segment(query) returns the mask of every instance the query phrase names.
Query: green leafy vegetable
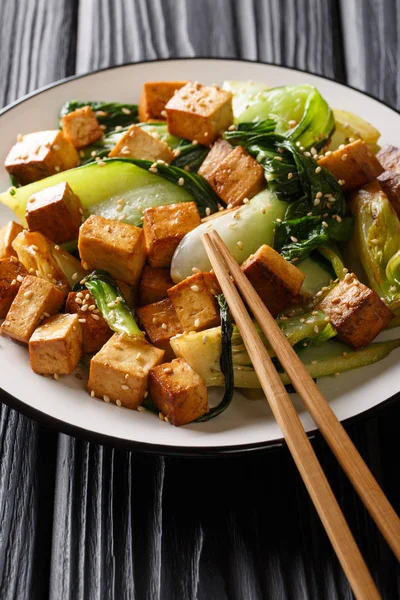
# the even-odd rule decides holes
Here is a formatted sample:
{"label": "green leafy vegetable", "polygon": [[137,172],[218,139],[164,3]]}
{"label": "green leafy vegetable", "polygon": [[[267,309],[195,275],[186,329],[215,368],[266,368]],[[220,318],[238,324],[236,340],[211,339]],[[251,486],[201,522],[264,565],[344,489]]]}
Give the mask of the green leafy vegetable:
{"label": "green leafy vegetable", "polygon": [[[293,142],[298,141],[306,149],[313,147],[317,149],[323,146],[334,131],[335,124],[332,111],[324,99],[315,87],[307,84],[298,86],[285,86],[268,89],[252,85],[248,87],[248,97],[246,102],[243,101],[246,93],[246,83],[235,89],[229,83],[234,95],[233,105],[235,110],[234,115],[238,124],[262,121],[268,119],[274,119],[277,125],[276,132],[286,136]],[[236,103],[235,97],[236,93],[241,101]]]}
{"label": "green leafy vegetable", "polygon": [[218,211],[218,204],[223,202],[214,191],[210,185],[206,180],[195,173],[191,173],[172,165],[168,165],[165,163],[157,163],[155,167],[152,161],[136,159],[121,159],[137,166],[141,168],[152,172],[172,183],[179,185],[189,191],[196,203],[201,216],[203,217],[207,214],[211,214]]}
{"label": "green leafy vegetable", "polygon": [[89,106],[95,113],[100,124],[105,126],[107,132],[113,129],[117,126],[125,126],[137,122],[138,108],[137,104],[124,104],[112,102],[92,101],[70,100],[63,105],[60,111],[59,117],[60,119],[64,116],[76,110],[85,106]]}
{"label": "green leafy vegetable", "polygon": [[226,410],[230,404],[232,400],[234,392],[234,377],[232,357],[232,333],[233,329],[229,314],[229,309],[225,297],[219,294],[216,298],[219,304],[221,321],[221,341],[222,349],[220,361],[220,368],[224,377],[225,389],[224,395],[220,403],[215,407],[211,408],[209,412],[198,418],[195,422],[204,422],[216,417]]}
{"label": "green leafy vegetable", "polygon": [[129,308],[124,297],[115,281],[107,271],[96,270],[86,277],[84,285],[92,295],[98,308],[106,322],[112,330],[118,333],[124,333],[128,335],[144,335],[136,323],[132,313]]}

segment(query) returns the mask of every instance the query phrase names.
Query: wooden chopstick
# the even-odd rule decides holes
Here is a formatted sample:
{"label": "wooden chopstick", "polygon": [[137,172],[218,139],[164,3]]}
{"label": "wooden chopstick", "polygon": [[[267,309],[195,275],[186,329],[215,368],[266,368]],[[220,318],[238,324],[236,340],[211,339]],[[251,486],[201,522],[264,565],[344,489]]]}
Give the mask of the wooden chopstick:
{"label": "wooden chopstick", "polygon": [[256,330],[244,304],[230,276],[222,255],[214,244],[216,238],[206,233],[201,238],[217,278],[231,311],[272,411],[282,431],[289,449],[346,575],[356,597],[361,600],[381,598],[365,563],[308,438],[287,392]]}
{"label": "wooden chopstick", "polygon": [[261,329],[275,351],[276,355],[296,390],[301,397],[305,406],[345,472],[374,521],[399,561],[400,561],[400,520],[374,477],[323,395],[305,368],[302,362],[282,333],[278,325],[246,277],[222,240],[214,230],[211,234],[212,240],[223,258],[245,301],[250,308]]}

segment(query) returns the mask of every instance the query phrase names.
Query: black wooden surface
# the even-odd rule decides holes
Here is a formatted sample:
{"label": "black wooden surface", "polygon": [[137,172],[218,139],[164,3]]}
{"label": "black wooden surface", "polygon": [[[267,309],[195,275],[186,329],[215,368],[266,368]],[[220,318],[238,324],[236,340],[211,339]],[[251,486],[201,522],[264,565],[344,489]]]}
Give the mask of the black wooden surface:
{"label": "black wooden surface", "polygon": [[[204,459],[160,458],[109,449],[55,433],[1,405],[0,422],[0,599],[71,599],[195,600],[330,599],[351,599],[351,592],[286,449],[255,453],[234,458]],[[367,90],[399,109],[400,105],[399,48],[400,32],[400,9],[394,0],[0,0],[0,107],[30,91],[60,78],[115,64],[148,58],[204,55],[234,57],[275,62],[317,72]],[[400,573],[395,561],[324,444],[318,437],[313,443],[384,598],[400,598]],[[377,415],[348,427],[349,433],[397,510],[399,510],[400,404],[388,406]]]}

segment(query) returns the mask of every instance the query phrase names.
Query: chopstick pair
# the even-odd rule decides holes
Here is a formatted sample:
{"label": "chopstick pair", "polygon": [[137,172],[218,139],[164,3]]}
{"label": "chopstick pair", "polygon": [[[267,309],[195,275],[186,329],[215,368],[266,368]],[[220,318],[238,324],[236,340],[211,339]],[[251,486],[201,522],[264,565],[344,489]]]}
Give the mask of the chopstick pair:
{"label": "chopstick pair", "polygon": [[277,357],[310,414],[353,485],[370,514],[396,556],[400,561],[400,521],[394,510],[331,408],[257,293],[217,233],[213,231],[202,236],[202,241],[227,302],[275,418],[283,433],[285,440],[355,595],[359,599],[376,599],[380,596],[341,510],[336,500],[290,398],[253,324],[238,290],[251,310],[258,324],[274,350]]}

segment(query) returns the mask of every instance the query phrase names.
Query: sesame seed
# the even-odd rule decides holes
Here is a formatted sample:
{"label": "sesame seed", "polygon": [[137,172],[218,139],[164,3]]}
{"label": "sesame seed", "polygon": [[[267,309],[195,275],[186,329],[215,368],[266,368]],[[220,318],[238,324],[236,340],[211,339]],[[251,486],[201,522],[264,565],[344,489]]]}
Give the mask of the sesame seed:
{"label": "sesame seed", "polygon": [[17,281],[18,280],[14,279],[11,281],[11,286],[16,285]]}
{"label": "sesame seed", "polygon": [[314,322],[314,320],[312,319],[308,319],[304,322],[307,324],[313,324]]}
{"label": "sesame seed", "polygon": [[57,164],[54,168],[56,172],[59,172],[60,170],[60,166],[58,165]]}
{"label": "sesame seed", "polygon": [[167,367],[163,369],[163,372],[167,374],[171,374],[173,373],[173,369],[171,367]]}
{"label": "sesame seed", "polygon": [[341,223],[342,222],[342,218],[338,215],[336,215],[336,219],[338,223]]}
{"label": "sesame seed", "polygon": [[297,243],[298,241],[298,239],[294,236],[290,236],[290,238],[293,243]]}
{"label": "sesame seed", "polygon": [[343,156],[341,158],[342,161],[345,162],[347,160],[348,156],[347,154],[343,154]]}
{"label": "sesame seed", "polygon": [[86,318],[82,318],[78,319],[79,322],[82,323],[86,323]]}
{"label": "sesame seed", "polygon": [[304,154],[304,156],[309,157],[311,157],[311,153],[307,151],[305,151]]}
{"label": "sesame seed", "polygon": [[210,207],[206,207],[206,208],[205,212],[208,217],[211,213],[211,211]]}
{"label": "sesame seed", "polygon": [[328,223],[325,222],[327,221],[322,221],[322,224],[324,228],[328,228]]}
{"label": "sesame seed", "polygon": [[31,298],[33,294],[32,290],[28,290],[28,291],[24,293],[24,297],[28,299],[30,299]]}
{"label": "sesame seed", "polygon": [[160,412],[159,411],[159,415],[158,415],[160,420],[163,421],[164,421],[164,415]]}
{"label": "sesame seed", "polygon": [[379,240],[375,238],[371,240],[370,239],[370,243],[373,245],[377,245],[379,244]]}
{"label": "sesame seed", "polygon": [[142,406],[138,406],[137,409],[139,412],[144,412],[147,410]]}
{"label": "sesame seed", "polygon": [[296,143],[297,148],[298,147],[302,146],[301,145],[301,144],[298,140]]}
{"label": "sesame seed", "polygon": [[314,331],[315,333],[319,333],[319,328],[316,324],[314,327]]}
{"label": "sesame seed", "polygon": [[125,115],[129,115],[131,114],[131,110],[125,107],[122,107],[121,110]]}
{"label": "sesame seed", "polygon": [[97,307],[95,306],[97,305],[93,304],[89,306],[89,310],[92,311]]}
{"label": "sesame seed", "polygon": [[98,321],[100,318],[98,315],[92,313],[92,318]]}
{"label": "sesame seed", "polygon": [[194,145],[198,145],[199,142],[197,140],[193,140],[192,143]]}
{"label": "sesame seed", "polygon": [[315,169],[315,173],[318,174],[321,172],[322,168],[319,166]]}
{"label": "sesame seed", "polygon": [[144,396],[144,398],[147,398],[149,394],[149,392],[147,391],[145,391]]}
{"label": "sesame seed", "polygon": [[243,204],[248,204],[250,202],[249,198],[244,198],[243,200]]}
{"label": "sesame seed", "polygon": [[23,281],[23,277],[21,275],[17,275],[16,279],[17,279],[18,282],[22,282]]}
{"label": "sesame seed", "polygon": [[337,377],[341,374],[338,372],[337,372],[333,375],[336,377]]}
{"label": "sesame seed", "polygon": [[276,222],[279,223],[283,222],[282,221],[282,219],[278,218],[276,218]]}
{"label": "sesame seed", "polygon": [[241,250],[243,250],[243,243],[242,241],[238,241],[237,244],[238,248]]}
{"label": "sesame seed", "polygon": [[116,405],[119,407],[123,406],[122,405],[121,400],[119,399],[116,400]]}
{"label": "sesame seed", "polygon": [[314,200],[314,206],[316,206],[320,204],[320,198],[316,197]]}
{"label": "sesame seed", "polygon": [[283,315],[279,317],[280,321],[284,321],[288,320],[288,317]]}
{"label": "sesame seed", "polygon": [[88,310],[88,305],[86,304],[82,304],[81,308],[81,312],[82,311],[84,312]]}
{"label": "sesame seed", "polygon": [[184,178],[182,177],[181,176],[178,180],[178,185],[183,186],[185,182]]}
{"label": "sesame seed", "polygon": [[196,327],[196,328],[200,326],[200,319],[198,318],[196,318],[194,322],[194,327]]}
{"label": "sesame seed", "polygon": [[161,326],[162,329],[165,330],[167,329],[167,325],[166,323],[162,323]]}
{"label": "sesame seed", "polygon": [[59,375],[56,373],[55,372],[53,376],[55,380],[58,380],[59,379]]}
{"label": "sesame seed", "polygon": [[130,389],[130,387],[128,385],[124,384],[122,384],[121,387],[122,390],[126,391]]}
{"label": "sesame seed", "polygon": [[108,403],[110,402],[110,397],[107,395],[103,395],[103,400]]}
{"label": "sesame seed", "polygon": [[209,338],[205,335],[203,336],[202,337],[202,343],[205,344],[207,343],[208,339]]}
{"label": "sesame seed", "polygon": [[106,164],[106,162],[99,160],[101,161],[97,161],[99,162],[97,163],[99,167],[105,166]]}
{"label": "sesame seed", "polygon": [[191,288],[192,291],[195,292],[199,292],[200,290],[199,286],[197,285],[192,285]]}
{"label": "sesame seed", "polygon": [[153,168],[153,166],[149,168],[149,171],[153,173],[157,173],[158,172],[157,167],[154,166]]}
{"label": "sesame seed", "polygon": [[93,389],[90,393],[91,397],[94,398],[95,397],[95,393]]}
{"label": "sesame seed", "polygon": [[275,159],[277,161],[282,161],[283,160],[282,157],[278,156],[276,156]]}
{"label": "sesame seed", "polygon": [[199,269],[196,267],[192,267],[192,273],[196,274],[201,272],[200,269]]}
{"label": "sesame seed", "polygon": [[317,364],[317,360],[312,360],[311,363],[313,365]]}
{"label": "sesame seed", "polygon": [[293,178],[293,173],[291,172],[289,172],[287,177],[288,179],[289,180]]}

